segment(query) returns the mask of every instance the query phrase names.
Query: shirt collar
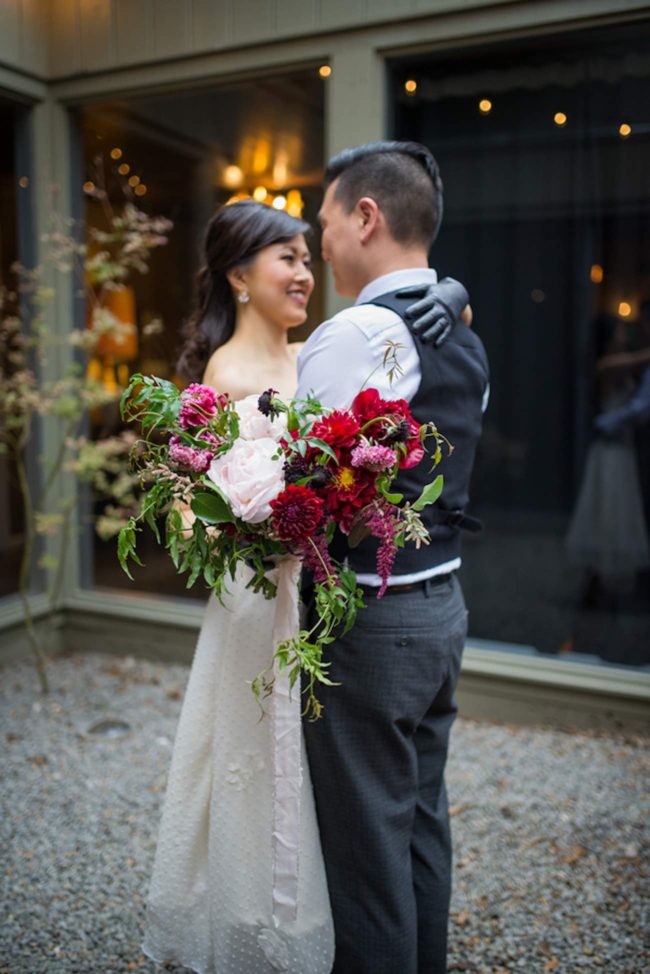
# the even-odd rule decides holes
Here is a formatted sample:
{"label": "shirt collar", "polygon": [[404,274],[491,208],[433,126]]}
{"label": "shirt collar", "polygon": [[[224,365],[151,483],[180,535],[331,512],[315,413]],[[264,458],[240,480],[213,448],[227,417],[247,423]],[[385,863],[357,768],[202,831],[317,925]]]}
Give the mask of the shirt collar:
{"label": "shirt collar", "polygon": [[438,279],[436,270],[429,268],[408,268],[393,271],[376,278],[364,286],[355,301],[355,305],[371,302],[375,298],[383,294],[405,287],[423,284],[436,284]]}

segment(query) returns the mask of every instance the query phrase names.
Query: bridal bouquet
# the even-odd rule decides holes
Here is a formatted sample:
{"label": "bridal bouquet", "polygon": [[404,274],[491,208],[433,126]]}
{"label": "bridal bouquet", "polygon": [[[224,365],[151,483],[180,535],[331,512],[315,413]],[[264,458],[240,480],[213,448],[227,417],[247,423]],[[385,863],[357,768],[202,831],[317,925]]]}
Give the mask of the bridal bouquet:
{"label": "bridal bouquet", "polygon": [[[433,439],[433,468],[439,462],[444,439],[433,424],[421,426],[412,417],[406,400],[383,400],[375,388],[364,388],[346,409],[325,410],[315,399],[281,401],[273,389],[237,402],[207,386],[194,383],[182,392],[168,380],[136,373],[121,398],[122,416],[139,422],[143,436],[132,455],[141,472],[142,493],[140,513],[128,521],[118,538],[118,558],[130,578],[129,558],[141,565],[137,553],[137,536],[145,522],[168,550],[178,572],[189,574],[188,588],[201,576],[220,599],[242,561],[253,571],[249,585],[271,599],[276,593],[272,569],[283,557],[296,556],[313,576],[317,625],[280,644],[275,652],[276,670],[288,669],[291,687],[303,670],[307,713],[316,718],[321,711],[314,692],[317,682],[329,683],[322,648],[334,639],[334,629],[351,629],[362,601],[354,573],[335,562],[329,551],[337,525],[353,547],[370,534],[378,539],[377,572],[383,582],[377,594],[382,597],[398,549],[407,542],[428,543],[429,538],[418,512],[439,497],[443,480],[439,474],[411,505],[390,488],[399,470],[424,461],[426,439]],[[258,698],[270,692],[273,681],[271,668],[252,682]],[[159,532],[159,516],[164,515],[164,539]]]}

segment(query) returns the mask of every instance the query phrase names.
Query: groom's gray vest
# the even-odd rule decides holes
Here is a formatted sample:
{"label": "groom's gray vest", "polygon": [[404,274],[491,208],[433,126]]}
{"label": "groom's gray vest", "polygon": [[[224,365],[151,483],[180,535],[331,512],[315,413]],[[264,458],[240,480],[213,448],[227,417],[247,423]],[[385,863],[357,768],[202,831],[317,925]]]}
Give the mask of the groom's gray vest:
{"label": "groom's gray vest", "polygon": [[[413,469],[401,470],[391,490],[403,494],[406,500],[413,502],[438,472],[443,473],[444,483],[442,495],[437,503],[424,509],[421,515],[432,542],[417,549],[411,542],[398,552],[393,571],[397,575],[415,573],[457,558],[460,554],[460,529],[479,530],[480,522],[466,514],[469,497],[469,485],[476,449],[481,432],[483,400],[489,379],[488,360],[483,344],[472,330],[460,322],[453,329],[444,344],[437,348],[413,336],[421,367],[421,383],[409,406],[414,417],[421,424],[433,421],[442,435],[454,446],[450,457],[443,445],[443,460],[433,473],[427,456]],[[376,573],[377,540],[370,538],[355,547],[335,550],[336,558],[347,556],[350,567],[358,573]],[[412,298],[398,298],[391,291],[368,303],[394,310],[404,320],[404,309],[412,302]],[[426,440],[425,447],[434,441]]]}

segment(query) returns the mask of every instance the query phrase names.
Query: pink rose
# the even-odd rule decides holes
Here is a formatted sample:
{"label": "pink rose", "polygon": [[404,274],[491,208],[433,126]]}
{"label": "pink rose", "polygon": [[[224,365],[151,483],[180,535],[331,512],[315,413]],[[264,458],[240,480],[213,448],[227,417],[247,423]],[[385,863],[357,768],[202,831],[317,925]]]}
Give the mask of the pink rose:
{"label": "pink rose", "polygon": [[218,407],[225,404],[227,397],[220,395],[212,387],[196,383],[192,383],[181,394],[182,403],[179,415],[179,424],[183,429],[206,426],[212,416],[216,414]]}
{"label": "pink rose", "polygon": [[263,414],[258,408],[259,396],[251,395],[235,403],[235,410],[239,418],[239,434],[243,439],[250,440],[269,437],[277,440],[286,433],[286,414],[282,413],[274,419]]}
{"label": "pink rose", "polygon": [[283,463],[282,459],[272,459],[278,451],[278,443],[269,437],[252,440],[238,439],[228,451],[212,461],[206,474],[222,492],[236,516],[249,523],[260,523],[270,516],[272,510],[270,503],[285,488]]}

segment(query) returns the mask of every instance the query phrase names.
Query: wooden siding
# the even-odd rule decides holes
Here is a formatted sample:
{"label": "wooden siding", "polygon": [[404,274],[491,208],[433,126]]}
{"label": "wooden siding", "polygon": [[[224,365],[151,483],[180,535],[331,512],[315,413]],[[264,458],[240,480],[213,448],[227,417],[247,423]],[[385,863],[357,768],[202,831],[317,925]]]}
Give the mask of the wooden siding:
{"label": "wooden siding", "polygon": [[498,4],[491,0],[0,0],[0,64],[46,80],[72,78],[114,70],[276,42],[394,24],[397,31],[409,20],[429,18],[433,24],[450,16],[480,18],[496,8],[536,9],[541,20],[570,20],[584,16],[607,17],[647,12],[647,4],[641,0],[573,0],[502,0]]}
{"label": "wooden siding", "polygon": [[[61,79],[172,59],[324,33],[337,32],[385,23],[402,23],[410,18],[455,13],[494,6],[494,0],[0,0],[0,63],[51,79]],[[522,0],[501,0],[501,4],[518,4]]]}
{"label": "wooden siding", "polygon": [[42,78],[46,76],[48,68],[48,50],[49,4],[48,0],[0,0],[0,64]]}

